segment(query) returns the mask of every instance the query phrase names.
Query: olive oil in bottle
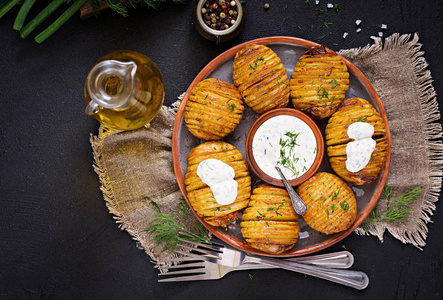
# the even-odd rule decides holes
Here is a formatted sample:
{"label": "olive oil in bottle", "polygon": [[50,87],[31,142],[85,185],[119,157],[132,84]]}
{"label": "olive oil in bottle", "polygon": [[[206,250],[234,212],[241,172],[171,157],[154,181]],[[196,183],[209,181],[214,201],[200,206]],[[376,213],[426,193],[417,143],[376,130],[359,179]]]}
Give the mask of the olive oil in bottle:
{"label": "olive oil in bottle", "polygon": [[98,60],[89,73],[85,85],[85,96],[87,104],[85,111],[88,115],[93,115],[103,124],[109,127],[121,130],[130,130],[138,128],[148,124],[158,113],[163,103],[164,97],[164,82],[163,77],[159,69],[149,58],[142,54],[132,51],[116,51],[105,56]]}

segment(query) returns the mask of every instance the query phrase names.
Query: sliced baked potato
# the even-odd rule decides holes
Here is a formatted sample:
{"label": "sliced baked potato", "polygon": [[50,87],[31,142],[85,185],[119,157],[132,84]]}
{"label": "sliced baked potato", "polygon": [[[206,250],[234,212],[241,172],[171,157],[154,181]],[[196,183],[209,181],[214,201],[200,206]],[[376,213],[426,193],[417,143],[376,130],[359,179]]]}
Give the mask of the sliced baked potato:
{"label": "sliced baked potato", "polygon": [[185,109],[184,119],[188,129],[195,137],[204,140],[217,140],[222,138],[231,133],[240,122],[244,108],[240,93],[235,86],[227,82],[213,78],[208,78],[198,83],[193,89],[186,104]]}
{"label": "sliced baked potato", "polygon": [[[213,226],[220,226],[225,227],[237,218],[241,210],[248,205],[250,199],[251,185],[251,178],[249,174],[248,167],[241,153],[233,146],[228,143],[219,141],[210,141],[199,145],[191,150],[187,157],[188,166],[186,171],[185,180],[187,196],[193,208],[199,216],[203,218],[207,223]],[[226,205],[220,205],[215,199],[210,187],[203,182],[197,174],[197,170],[199,163],[207,159],[217,159],[227,164],[234,169],[235,173],[234,179],[238,184],[237,196],[233,204]]]}
{"label": "sliced baked potato", "polygon": [[286,190],[266,184],[262,184],[253,190],[249,205],[244,211],[242,216],[241,229],[242,234],[248,244],[252,247],[267,253],[278,254],[292,248],[297,241],[300,230],[298,220],[298,216],[294,210],[288,194]]}
{"label": "sliced baked potato", "polygon": [[294,107],[306,113],[311,117],[316,120],[322,119],[331,116],[337,109],[342,102],[349,87],[349,73],[346,64],[340,55],[322,45],[307,50],[298,61],[291,76],[290,85],[290,94]]}
{"label": "sliced baked potato", "polygon": [[324,172],[319,172],[303,183],[297,189],[297,193],[305,203],[307,207],[307,211],[303,216],[306,223],[313,229],[326,234],[332,234],[346,230],[352,226],[356,218],[357,212],[357,203],[352,189],[342,180],[338,176]]}
{"label": "sliced baked potato", "polygon": [[[357,185],[367,184],[377,178],[383,167],[386,159],[388,148],[385,125],[380,115],[368,101],[360,98],[350,98],[345,100],[337,111],[330,118],[326,127],[325,132],[327,152],[331,166],[335,173],[348,182]],[[374,133],[372,137],[376,142],[376,146],[366,167],[357,172],[351,172],[347,170],[346,165],[347,156],[346,151],[347,144],[353,140],[349,137],[347,132],[350,124],[356,122],[362,122],[371,124],[374,128]]]}
{"label": "sliced baked potato", "polygon": [[233,66],[233,79],[235,84],[243,97],[245,103],[257,113],[262,114],[272,109],[277,108],[286,107],[289,102],[289,82],[285,67],[283,65],[280,58],[268,47],[264,45],[248,44],[241,49],[235,56]]}

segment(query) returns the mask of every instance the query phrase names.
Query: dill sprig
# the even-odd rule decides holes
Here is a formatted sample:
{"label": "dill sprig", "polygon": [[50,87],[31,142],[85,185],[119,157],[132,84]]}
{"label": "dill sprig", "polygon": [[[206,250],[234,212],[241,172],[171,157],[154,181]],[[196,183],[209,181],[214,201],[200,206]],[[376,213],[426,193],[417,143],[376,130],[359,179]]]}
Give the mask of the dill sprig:
{"label": "dill sprig", "polygon": [[199,223],[195,227],[195,231],[188,230],[184,225],[184,216],[189,212],[189,207],[182,196],[175,211],[174,209],[170,214],[162,213],[159,206],[155,201],[148,197],[144,197],[150,202],[151,207],[156,213],[155,215],[147,218],[146,220],[152,220],[149,225],[144,231],[148,233],[156,244],[164,244],[163,251],[171,251],[179,244],[184,240],[210,244],[207,232],[203,225]]}
{"label": "dill sprig", "polygon": [[412,209],[409,207],[423,190],[421,187],[417,187],[411,190],[407,191],[397,198],[391,201],[390,197],[391,197],[392,188],[387,185],[384,186],[383,192],[388,201],[386,208],[377,214],[374,209],[372,212],[372,219],[367,223],[361,226],[361,228],[367,230],[368,225],[372,223],[381,221],[390,222],[404,221],[408,218]]}
{"label": "dill sprig", "polygon": [[295,146],[301,146],[297,142],[297,138],[299,133],[287,132],[283,135],[287,137],[284,141],[281,137],[279,143],[281,147],[280,150],[280,158],[276,163],[292,171],[293,175],[294,176],[298,177],[299,172],[296,168],[295,164],[300,160],[296,155],[295,150]]}

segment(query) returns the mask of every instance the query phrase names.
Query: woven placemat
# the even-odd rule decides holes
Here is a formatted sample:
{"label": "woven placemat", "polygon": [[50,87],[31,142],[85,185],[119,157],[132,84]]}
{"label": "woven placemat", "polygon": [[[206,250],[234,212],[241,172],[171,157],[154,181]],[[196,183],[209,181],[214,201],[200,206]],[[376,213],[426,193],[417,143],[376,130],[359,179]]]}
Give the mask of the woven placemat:
{"label": "woven placemat", "polygon": [[[394,34],[383,42],[377,41],[372,45],[357,49],[343,50],[339,52],[357,66],[373,84],[379,94],[387,113],[392,137],[392,150],[391,165],[387,183],[392,189],[392,197],[396,197],[406,191],[421,186],[424,190],[411,206],[412,210],[410,217],[404,222],[376,222],[369,224],[367,230],[357,229],[357,234],[371,234],[377,236],[382,242],[385,229],[400,241],[422,248],[425,244],[427,233],[427,225],[433,212],[441,189],[443,158],[442,130],[441,124],[436,122],[440,117],[435,91],[432,86],[432,78],[421,51],[417,33],[413,36]],[[143,230],[149,225],[146,218],[156,213],[150,207],[146,195],[158,203],[162,212],[167,214],[174,210],[181,196],[173,170],[172,157],[172,127],[176,109],[163,107],[158,116],[152,121],[151,126],[128,132],[114,131],[101,125],[99,135],[90,137],[94,155],[94,168],[99,177],[105,201],[121,229],[127,230],[143,247],[152,260],[164,259],[173,255],[162,251],[162,246],[156,245]],[[191,229],[199,222],[189,211],[184,219],[185,226]],[[376,206],[376,211],[380,211],[386,207],[386,199],[382,196]]]}

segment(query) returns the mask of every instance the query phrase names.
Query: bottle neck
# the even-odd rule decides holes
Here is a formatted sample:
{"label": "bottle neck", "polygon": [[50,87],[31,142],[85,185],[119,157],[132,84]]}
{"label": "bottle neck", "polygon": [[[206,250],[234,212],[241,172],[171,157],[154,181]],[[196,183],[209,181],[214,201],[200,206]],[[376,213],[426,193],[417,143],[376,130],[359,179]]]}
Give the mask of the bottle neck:
{"label": "bottle neck", "polygon": [[114,60],[106,60],[95,65],[88,75],[87,80],[87,90],[92,101],[95,105],[110,109],[123,107],[128,105],[134,89],[134,79],[137,68],[137,65],[133,62],[122,62]]}

